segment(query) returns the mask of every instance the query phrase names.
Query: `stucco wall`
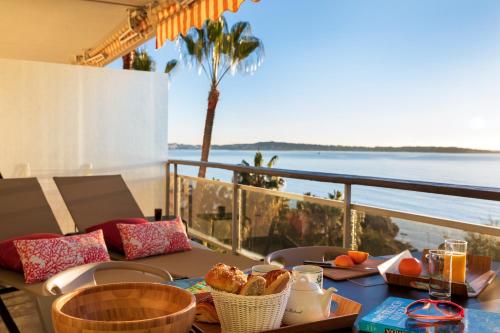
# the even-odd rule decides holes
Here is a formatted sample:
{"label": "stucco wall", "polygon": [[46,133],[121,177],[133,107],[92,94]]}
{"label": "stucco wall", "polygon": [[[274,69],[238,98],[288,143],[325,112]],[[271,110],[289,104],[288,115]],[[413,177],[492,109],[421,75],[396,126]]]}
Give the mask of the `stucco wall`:
{"label": "stucco wall", "polygon": [[38,177],[61,226],[65,232],[74,230],[73,223],[51,178],[54,176],[121,173],[134,194],[145,215],[153,215],[153,209],[164,205],[164,170],[162,164],[167,158],[167,100],[168,86],[167,77],[159,73],[152,73],[14,60],[0,59],[0,172],[6,177]]}

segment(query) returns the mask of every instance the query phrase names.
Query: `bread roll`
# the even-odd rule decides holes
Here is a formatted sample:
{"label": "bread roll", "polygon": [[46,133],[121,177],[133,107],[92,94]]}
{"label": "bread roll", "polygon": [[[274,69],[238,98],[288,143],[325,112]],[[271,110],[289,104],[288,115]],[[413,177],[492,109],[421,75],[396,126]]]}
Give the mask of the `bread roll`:
{"label": "bread roll", "polygon": [[197,301],[195,313],[195,320],[199,322],[210,323],[219,323],[219,319],[211,295],[207,292],[206,295],[199,297],[196,294]]}
{"label": "bread roll", "polygon": [[206,283],[213,288],[231,293],[237,294],[243,286],[247,281],[247,277],[242,271],[235,267],[231,267],[225,264],[219,263],[212,267],[206,275],[205,278]]}
{"label": "bread roll", "polygon": [[284,290],[287,286],[291,279],[291,274],[287,270],[282,269],[278,270],[274,270],[269,272],[264,275],[266,282],[266,286],[265,290],[264,295],[268,295],[272,294],[279,293]]}
{"label": "bread roll", "polygon": [[242,288],[240,291],[240,295],[252,296],[256,296],[263,295],[266,287],[266,280],[261,276],[250,276],[247,280],[247,282]]}

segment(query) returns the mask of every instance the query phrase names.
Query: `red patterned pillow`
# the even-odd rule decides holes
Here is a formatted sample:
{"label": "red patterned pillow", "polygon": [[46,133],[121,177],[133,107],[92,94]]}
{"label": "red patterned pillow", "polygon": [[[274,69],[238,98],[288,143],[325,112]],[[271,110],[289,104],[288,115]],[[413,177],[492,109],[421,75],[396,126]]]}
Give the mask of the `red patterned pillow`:
{"label": "red patterned pillow", "polygon": [[160,254],[184,251],[191,250],[191,246],[188,239],[184,226],[179,217],[174,220],[135,225],[129,224],[117,224],[122,239],[125,255],[128,260]]}
{"label": "red patterned pillow", "polygon": [[31,234],[18,237],[11,238],[0,242],[0,267],[10,270],[19,272],[23,272],[22,263],[14,243],[15,240],[38,239],[58,238],[63,236],[59,234],[47,233],[40,233],[38,234]]}
{"label": "red patterned pillow", "polygon": [[120,234],[116,225],[120,223],[125,224],[144,224],[149,222],[143,218],[124,218],[122,219],[118,219],[112,220],[90,227],[86,229],[86,232],[91,232],[97,230],[102,229],[104,236],[105,241],[108,248],[120,253],[124,253],[123,246]]}
{"label": "red patterned pillow", "polygon": [[102,230],[98,230],[92,233],[49,239],[27,240],[15,240],[14,243],[22,262],[24,273],[26,283],[33,283],[43,281],[56,274],[69,268],[85,264],[97,262],[109,261],[110,259],[104,240]]}

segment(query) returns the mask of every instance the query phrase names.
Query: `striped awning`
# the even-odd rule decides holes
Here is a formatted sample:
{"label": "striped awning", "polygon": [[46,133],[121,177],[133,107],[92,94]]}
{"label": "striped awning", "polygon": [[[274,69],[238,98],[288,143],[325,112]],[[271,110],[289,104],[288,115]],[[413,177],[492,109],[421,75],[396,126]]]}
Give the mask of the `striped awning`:
{"label": "striped awning", "polygon": [[[216,20],[226,11],[236,12],[245,0],[195,0],[183,5],[178,2],[164,5],[163,7],[156,10],[157,19],[156,36],[156,48],[160,48],[167,40],[174,41],[180,33],[184,35],[193,27],[201,28],[206,19]],[[251,0],[257,2],[261,0]]]}

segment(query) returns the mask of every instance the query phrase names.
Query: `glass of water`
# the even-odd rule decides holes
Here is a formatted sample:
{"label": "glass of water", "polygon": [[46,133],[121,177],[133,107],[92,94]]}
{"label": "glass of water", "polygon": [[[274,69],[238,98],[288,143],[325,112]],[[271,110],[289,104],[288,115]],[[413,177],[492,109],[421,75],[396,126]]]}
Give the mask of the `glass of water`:
{"label": "glass of water", "polygon": [[449,260],[449,253],[444,250],[430,250],[427,256],[428,260],[429,282],[429,294],[431,299],[448,300],[451,298],[451,281],[452,273],[451,260]]}

